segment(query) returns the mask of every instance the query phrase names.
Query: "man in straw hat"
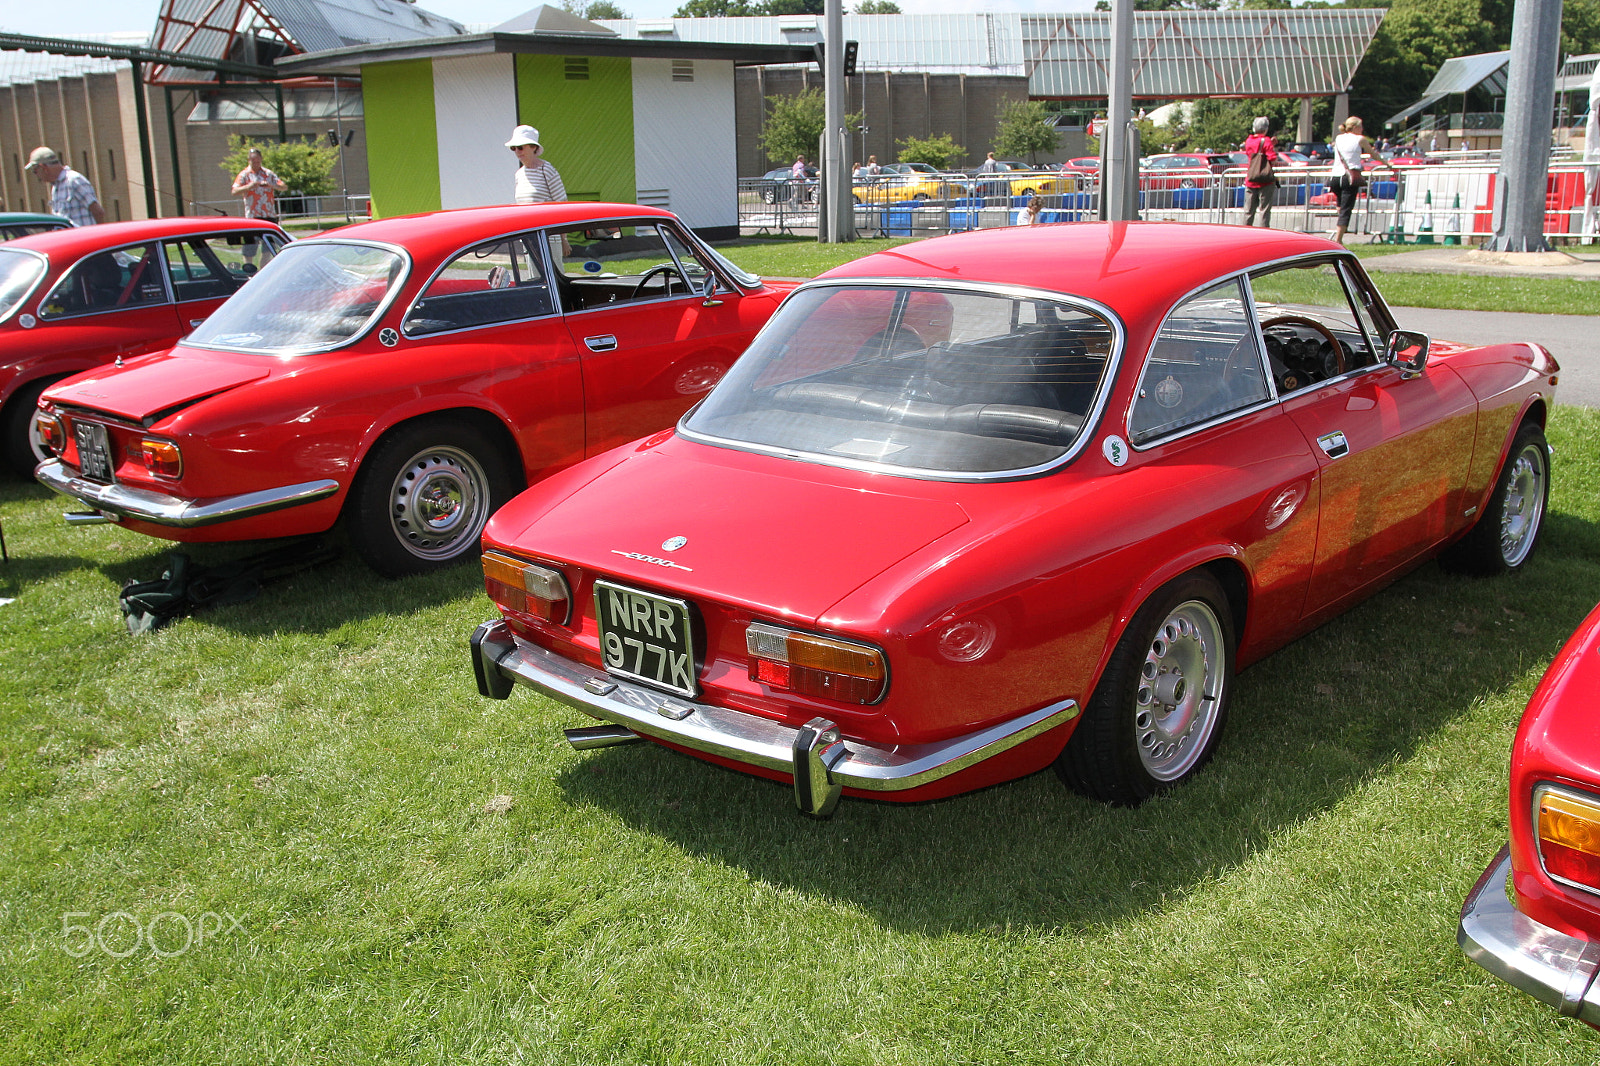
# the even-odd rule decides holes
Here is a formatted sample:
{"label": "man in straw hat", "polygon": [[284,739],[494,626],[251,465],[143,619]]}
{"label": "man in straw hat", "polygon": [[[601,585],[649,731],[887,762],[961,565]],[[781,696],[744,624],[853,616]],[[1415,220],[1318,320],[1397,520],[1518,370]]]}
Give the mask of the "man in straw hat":
{"label": "man in straw hat", "polygon": [[25,169],[31,172],[51,190],[51,213],[67,219],[75,226],[86,226],[105,222],[105,213],[89,180],[65,164],[55,150],[46,146],[33,149]]}

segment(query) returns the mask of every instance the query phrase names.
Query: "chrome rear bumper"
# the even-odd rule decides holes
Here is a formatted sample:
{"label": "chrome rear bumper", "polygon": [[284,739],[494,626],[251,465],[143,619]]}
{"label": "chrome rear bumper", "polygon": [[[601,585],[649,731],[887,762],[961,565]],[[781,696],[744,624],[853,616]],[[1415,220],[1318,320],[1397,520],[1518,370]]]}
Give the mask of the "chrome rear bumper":
{"label": "chrome rear bumper", "polygon": [[1600,987],[1595,978],[1600,969],[1600,942],[1576,938],[1544,925],[1518,911],[1506,897],[1506,885],[1510,868],[1509,847],[1504,847],[1476,883],[1462,906],[1457,942],[1469,959],[1515,988],[1558,1009],[1559,1013],[1600,1028]]}
{"label": "chrome rear bumper", "polygon": [[1079,711],[1075,701],[1062,701],[973,733],[935,743],[880,746],[842,737],[833,722],[817,717],[798,729],[751,714],[700,703],[661,693],[515,640],[504,620],[480,624],[471,639],[473,666],[481,695],[505,700],[519,681],[616,728],[568,730],[569,740],[578,748],[651,737],[707,754],[792,776],[797,806],[808,815],[825,816],[831,813],[845,787],[884,793],[911,789],[942,779],[1010,749],[1076,717]]}
{"label": "chrome rear bumper", "polygon": [[[35,477],[49,488],[78,500],[97,511],[115,519],[131,518],[157,525],[184,528],[212,525],[288,508],[322,499],[339,491],[339,482],[323,480],[200,501],[117,484],[103,484],[71,474],[60,460],[49,460],[36,467]],[[77,523],[86,521],[85,517],[78,516]]]}

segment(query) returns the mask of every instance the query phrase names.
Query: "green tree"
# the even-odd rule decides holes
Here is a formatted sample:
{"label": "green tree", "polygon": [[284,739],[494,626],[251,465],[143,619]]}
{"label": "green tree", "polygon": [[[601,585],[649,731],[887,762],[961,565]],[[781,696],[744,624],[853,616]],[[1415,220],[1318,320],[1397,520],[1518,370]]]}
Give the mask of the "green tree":
{"label": "green tree", "polygon": [[[1198,10],[1218,10],[1221,0],[1135,0],[1133,8],[1137,11]],[[1104,12],[1113,9],[1109,0],[1097,0],[1094,10]],[[1382,6],[1380,5],[1362,5],[1366,6]]]}
{"label": "green tree", "polygon": [[[810,88],[791,96],[769,97],[769,110],[758,143],[770,160],[779,163],[789,163],[799,154],[814,162],[825,121],[825,99],[822,89]],[[853,132],[859,129],[862,118],[860,112],[845,116],[846,125]]]}
{"label": "green tree", "polygon": [[1053,152],[1059,145],[1060,139],[1052,120],[1053,116],[1048,107],[1043,101],[1014,100],[1006,104],[999,113],[994,149],[998,156],[1012,158],[1027,156],[1031,164],[1037,165],[1037,155],[1042,152]]}
{"label": "green tree", "polygon": [[611,0],[562,0],[561,5],[562,9],[581,18],[591,20],[610,19],[614,20],[627,19],[632,16]]}
{"label": "green tree", "polygon": [[314,196],[333,193],[332,170],[338,159],[338,149],[316,142],[278,142],[248,139],[231,134],[228,138],[228,153],[219,165],[232,177],[248,166],[248,153],[251,148],[260,148],[264,167],[275,172],[288,186],[289,195]]}
{"label": "green tree", "polygon": [[900,141],[899,161],[927,163],[941,170],[948,170],[967,155],[967,149],[955,143],[948,133],[925,139],[907,138]]}
{"label": "green tree", "polygon": [[767,0],[756,13],[770,15],[825,14],[824,0]]}
{"label": "green tree", "polygon": [[765,13],[759,5],[753,5],[746,0],[687,0],[672,14],[675,18],[698,17],[751,16]]}
{"label": "green tree", "polygon": [[882,14],[901,14],[902,12],[899,6],[891,0],[863,0],[855,7],[855,13],[863,15]]}

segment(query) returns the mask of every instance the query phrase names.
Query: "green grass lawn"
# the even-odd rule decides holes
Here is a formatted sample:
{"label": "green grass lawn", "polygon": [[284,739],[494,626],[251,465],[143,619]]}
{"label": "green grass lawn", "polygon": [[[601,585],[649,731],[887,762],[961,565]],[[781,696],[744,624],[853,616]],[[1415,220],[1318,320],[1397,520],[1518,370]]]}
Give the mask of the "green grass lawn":
{"label": "green grass lawn", "polygon": [[[521,690],[502,703],[476,695],[465,639],[492,611],[473,566],[415,580],[379,581],[351,557],[272,585],[253,603],[210,611],[143,638],[127,636],[116,608],[122,582],[159,575],[170,546],[107,526],[63,528],[64,500],[14,479],[0,483],[0,516],[13,559],[1,568],[0,703],[0,1063],[886,1063],[1584,1063],[1600,1059],[1600,1036],[1499,983],[1461,957],[1453,941],[1460,900],[1506,837],[1506,755],[1520,711],[1550,657],[1600,595],[1600,413],[1558,407],[1551,423],[1555,488],[1542,548],[1523,574],[1488,581],[1449,577],[1429,563],[1362,606],[1239,675],[1232,721],[1214,763],[1187,787],[1129,812],[1072,796],[1049,773],[946,802],[908,807],[846,799],[831,822],[797,816],[788,789],[645,746],[571,752],[559,730],[587,720]],[[241,554],[225,545],[193,549],[202,562]]]}

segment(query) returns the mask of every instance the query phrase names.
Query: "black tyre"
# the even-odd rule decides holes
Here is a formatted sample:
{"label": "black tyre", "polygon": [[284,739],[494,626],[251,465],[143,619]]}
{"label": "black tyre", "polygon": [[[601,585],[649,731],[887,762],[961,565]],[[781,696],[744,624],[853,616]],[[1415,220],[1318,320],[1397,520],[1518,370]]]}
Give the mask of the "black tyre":
{"label": "black tyre", "polygon": [[1548,502],[1549,484],[1549,449],[1542,429],[1535,423],[1524,423],[1518,430],[1487,503],[1469,533],[1441,555],[1440,565],[1454,572],[1486,576],[1517,570],[1527,563],[1536,549]]}
{"label": "black tyre", "polygon": [[930,198],[928,194],[919,192],[913,196],[913,200],[919,202],[924,202],[929,200]]}
{"label": "black tyre", "polygon": [[774,189],[769,188],[763,191],[762,196],[763,202],[770,205],[777,203],[777,194]]}
{"label": "black tyre", "polygon": [[373,447],[357,474],[346,509],[350,541],[373,569],[384,576],[395,577],[444,568],[476,555],[483,526],[492,512],[509,498],[515,487],[506,456],[478,429],[452,419],[407,424]]}
{"label": "black tyre", "polygon": [[1197,572],[1176,579],[1159,589],[1139,608],[1123,634],[1076,730],[1054,766],[1064,784],[1088,797],[1130,807],[1189,778],[1209,760],[1225,722],[1232,689],[1235,640],[1231,612],[1221,586],[1208,574]]}
{"label": "black tyre", "polygon": [[6,463],[15,473],[26,479],[32,479],[35,467],[48,457],[35,431],[33,418],[40,395],[54,380],[40,380],[24,385],[15,392],[0,415],[0,435],[3,439]]}

